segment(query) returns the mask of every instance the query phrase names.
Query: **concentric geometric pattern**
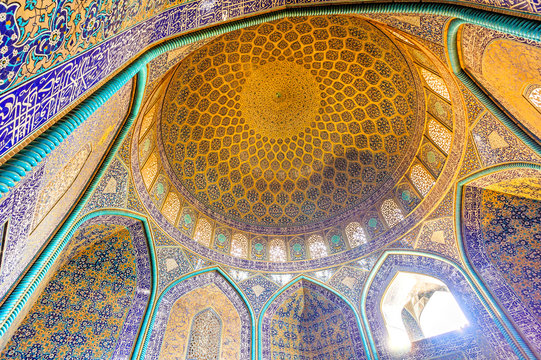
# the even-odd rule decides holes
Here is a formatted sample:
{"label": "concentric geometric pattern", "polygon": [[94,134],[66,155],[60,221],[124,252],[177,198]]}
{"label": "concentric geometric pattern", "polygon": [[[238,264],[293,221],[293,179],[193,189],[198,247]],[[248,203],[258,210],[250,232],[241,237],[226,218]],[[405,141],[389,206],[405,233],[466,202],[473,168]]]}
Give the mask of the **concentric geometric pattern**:
{"label": "concentric geometric pattern", "polygon": [[210,213],[217,212],[235,221],[260,226],[293,226],[317,222],[347,211],[372,198],[384,183],[398,179],[405,170],[400,165],[412,158],[417,144],[412,144],[415,135],[424,128],[418,109],[418,94],[412,72],[398,48],[380,31],[362,19],[343,17],[289,18],[225,34],[196,51],[181,63],[168,88],[161,123],[161,139],[165,153],[180,188],[202,208],[208,208]]}

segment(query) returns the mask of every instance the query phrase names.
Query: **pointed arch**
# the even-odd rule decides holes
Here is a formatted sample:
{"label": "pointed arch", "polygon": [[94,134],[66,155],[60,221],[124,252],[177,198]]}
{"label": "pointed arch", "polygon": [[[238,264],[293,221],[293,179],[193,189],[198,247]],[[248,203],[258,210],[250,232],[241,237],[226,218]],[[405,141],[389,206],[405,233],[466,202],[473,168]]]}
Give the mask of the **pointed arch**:
{"label": "pointed arch", "polygon": [[[539,336],[541,325],[521,298],[517,295],[501,272],[497,270],[495,264],[486,256],[480,220],[482,189],[496,182],[508,179],[532,176],[538,178],[541,171],[541,165],[521,162],[493,166],[474,173],[458,182],[457,186],[455,206],[455,224],[460,256],[462,261],[481,292],[502,321],[502,325],[508,333],[509,338],[514,340],[523,354],[532,359],[541,354],[541,344]],[[528,196],[532,194],[522,194]]]}
{"label": "pointed arch", "polygon": [[[168,320],[174,309],[175,304],[179,301],[184,299],[194,291],[205,286],[213,286],[217,289],[217,293],[227,299],[238,314],[240,321],[240,339],[245,340],[240,344],[239,359],[255,359],[255,318],[254,312],[245,295],[232,279],[220,267],[212,267],[185,275],[168,286],[158,298],[152,312],[149,329],[144,340],[143,350],[140,358],[157,358],[162,349],[162,343],[168,331],[171,335],[177,330],[169,327]],[[228,322],[222,319],[224,326]],[[205,309],[209,304],[205,302]],[[191,305],[192,311],[196,308]],[[187,343],[183,344],[187,348]]]}
{"label": "pointed arch", "polygon": [[[57,249],[55,261],[45,279],[48,283],[46,289],[49,302],[39,304],[46,307],[54,304],[54,297],[50,292],[64,291],[59,289],[68,288],[57,303],[75,309],[83,318],[73,317],[70,329],[80,326],[92,327],[96,341],[104,342],[108,356],[115,358],[128,358],[135,355],[131,351],[137,351],[140,337],[148,323],[150,305],[155,299],[157,279],[153,247],[150,229],[144,217],[126,211],[114,210],[102,210],[88,213],[75,224]],[[115,288],[116,297],[111,297],[121,305],[115,311],[115,303],[109,304],[99,290],[103,287]],[[93,288],[93,280],[89,278],[85,280],[85,276],[78,270],[81,266],[99,276],[102,281],[97,288]],[[118,333],[110,338],[103,338],[101,327],[117,328]],[[96,322],[85,316],[99,310],[104,312]],[[64,333],[50,334],[51,338],[59,335],[70,336],[66,327]],[[46,356],[47,349],[40,348],[40,356]],[[122,258],[115,258],[108,266],[110,254]],[[62,330],[64,325],[61,317],[58,321]],[[92,297],[93,305],[84,302]],[[71,279],[63,285],[63,279]],[[40,316],[45,313],[38,308]],[[96,246],[100,251],[91,251]],[[122,318],[120,323],[113,318]],[[26,328],[24,319],[21,328]],[[50,309],[50,314],[54,315],[54,309]],[[89,312],[89,306],[96,308]],[[104,315],[113,310],[109,316]],[[122,260],[127,260],[125,265]],[[38,301],[33,306],[38,305]]]}
{"label": "pointed arch", "polygon": [[[443,282],[454,296],[470,325],[460,332],[441,335],[438,339],[445,342],[453,351],[463,352],[475,357],[475,353],[471,352],[474,347],[479,351],[481,346],[488,343],[499,344],[499,348],[489,348],[485,346],[485,351],[494,352],[494,357],[519,355],[519,358],[524,358],[509,335],[502,326],[501,322],[488,302],[482,297],[471,276],[457,264],[453,261],[435,254],[411,250],[386,250],[377,261],[369,273],[361,295],[360,311],[370,347],[371,354],[374,359],[396,356],[391,350],[387,343],[387,332],[381,309],[381,303],[388,286],[398,272],[404,271],[431,276]],[[437,346],[438,340],[429,340],[416,343],[413,349],[415,355],[424,358],[428,358],[436,355],[441,356],[441,345]]]}
{"label": "pointed arch", "polygon": [[[311,278],[301,275],[293,280],[268,299],[261,311],[258,323],[258,359],[272,359],[270,333],[275,315],[286,313],[279,310],[286,301],[298,303],[302,306],[296,308],[304,311],[300,314],[292,315],[305,318],[307,322],[303,328],[308,329],[311,321],[315,321],[313,314],[307,314],[308,311],[315,311],[322,306],[326,307],[327,316],[332,313],[333,319],[332,323],[337,329],[343,325],[341,334],[349,339],[355,359],[365,359],[368,349],[364,336],[364,331],[359,317],[353,305],[345,298],[323,283]],[[303,305],[305,301],[309,303],[317,303],[318,305],[309,307],[305,310]],[[329,322],[324,324],[318,323],[319,329],[328,328]],[[317,320],[325,322],[326,316],[320,316]],[[283,321],[282,326],[294,325]],[[327,349],[331,351],[339,349]],[[362,353],[363,357],[357,357]],[[335,335],[340,332],[336,330]],[[332,355],[327,353],[326,357]],[[347,327],[346,333],[343,331]]]}
{"label": "pointed arch", "polygon": [[211,306],[202,310],[192,318],[187,349],[187,357],[190,359],[196,359],[200,358],[198,353],[202,344],[206,345],[208,351],[203,356],[204,359],[219,359],[220,357],[221,342],[222,326],[223,326],[221,317],[219,315]]}

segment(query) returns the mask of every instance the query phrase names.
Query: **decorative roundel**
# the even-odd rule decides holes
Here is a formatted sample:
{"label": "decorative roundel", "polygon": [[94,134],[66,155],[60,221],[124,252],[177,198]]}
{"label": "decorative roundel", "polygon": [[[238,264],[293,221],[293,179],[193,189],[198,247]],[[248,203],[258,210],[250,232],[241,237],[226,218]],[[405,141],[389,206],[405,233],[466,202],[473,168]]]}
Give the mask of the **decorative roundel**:
{"label": "decorative roundel", "polygon": [[180,63],[167,90],[161,121],[161,148],[166,158],[166,167],[178,189],[199,209],[234,226],[270,232],[302,226],[299,231],[327,225],[333,218],[366,208],[386,194],[404,173],[414,157],[424,126],[424,98],[410,67],[398,48],[383,32],[364,20],[342,16],[288,18],[228,33],[197,50]]}

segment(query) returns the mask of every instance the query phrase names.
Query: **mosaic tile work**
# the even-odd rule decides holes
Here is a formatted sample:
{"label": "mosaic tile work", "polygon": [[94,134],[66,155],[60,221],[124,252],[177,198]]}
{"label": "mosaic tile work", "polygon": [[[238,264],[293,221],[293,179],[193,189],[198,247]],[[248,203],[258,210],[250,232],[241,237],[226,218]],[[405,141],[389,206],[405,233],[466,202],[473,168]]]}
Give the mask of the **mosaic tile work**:
{"label": "mosaic tile work", "polygon": [[541,188],[540,173],[538,170],[530,168],[511,168],[491,173],[485,176],[468,183],[469,186],[481,188],[504,193],[516,196],[537,200],[541,199]]}
{"label": "mosaic tile work", "polygon": [[143,101],[149,96],[159,83],[159,80],[180,61],[192,52],[214,39],[216,37],[210,37],[205,39],[198,41],[165,53],[159,56],[153,60],[147,65],[149,74],[145,91],[145,97]]}
{"label": "mosaic tile work", "polygon": [[[148,273],[140,273],[137,251],[132,244],[132,231],[125,228],[109,237],[102,238],[76,255],[58,270],[46,287],[44,291],[4,350],[2,357],[18,359],[75,357],[80,358],[122,358],[130,353],[135,334],[126,329],[128,315],[134,317],[128,321],[140,320],[142,313],[132,313],[131,308],[137,305],[138,276],[148,276]],[[119,337],[127,336],[126,341],[119,343]],[[148,264],[148,253],[147,258],[142,260]],[[124,345],[123,349],[118,348],[120,344]],[[148,294],[143,296],[148,299]]]}
{"label": "mosaic tile work", "polygon": [[240,283],[239,285],[248,299],[256,315],[259,316],[260,311],[270,296],[279,289],[279,286],[265,277],[261,275],[257,275]]}
{"label": "mosaic tile work", "polygon": [[370,17],[371,18],[384,23],[404,32],[434,43],[443,45],[444,40],[443,35],[443,30],[445,25],[449,18],[441,16],[433,15],[412,14],[404,15],[371,14]]}
{"label": "mosaic tile work", "polygon": [[276,298],[263,315],[261,339],[262,339],[262,355],[264,359],[283,359],[287,358],[308,359],[365,359],[360,332],[352,310],[340,297],[316,284],[306,280],[300,280],[292,285]]}
{"label": "mosaic tile work", "polygon": [[468,135],[466,152],[459,172],[458,178],[466,177],[465,176],[470,174],[477,170],[479,170],[482,166],[476,148],[475,144],[471,136]]}
{"label": "mosaic tile work", "polygon": [[[123,120],[129,105],[132,83],[130,82],[122,88],[84,123],[68,137],[36,168],[11,191],[8,196],[4,196],[1,201],[0,207],[11,213],[11,228],[7,238],[4,259],[4,263],[9,265],[9,272],[0,273],[0,297],[10,287],[63,218],[95,169],[114,135],[117,125]],[[67,168],[69,161],[84,148],[89,144],[92,151],[84,163],[85,165],[78,171],[78,166]],[[54,190],[61,187],[59,180],[53,180],[64,168],[64,176],[69,173],[77,176],[71,187],[62,186],[64,192],[60,193]],[[52,208],[39,223],[34,222],[35,205],[38,198],[42,200],[41,205],[42,209]],[[37,228],[32,227],[33,222]]]}
{"label": "mosaic tile work", "polygon": [[455,197],[454,193],[454,189],[450,189],[444,197],[436,209],[430,214],[429,218],[432,219],[443,217],[452,216],[454,213],[454,201]]}
{"label": "mosaic tile work", "polygon": [[[389,255],[381,266],[369,287],[366,302],[366,312],[371,333],[375,339],[378,355],[383,358],[424,359],[446,356],[456,352],[463,352],[467,359],[517,359],[511,348],[474,292],[462,276],[453,266],[434,259],[413,255]],[[388,286],[398,271],[410,272],[433,276],[446,284],[470,324],[459,332],[453,332],[418,341],[412,344],[412,350],[408,353],[394,353],[389,346],[389,339],[381,309],[381,301]]]}
{"label": "mosaic tile work", "polygon": [[470,91],[470,90],[460,83],[459,86],[463,96],[465,103],[467,111],[468,117],[468,123],[471,127],[477,119],[486,109],[477,99]]}
{"label": "mosaic tile work", "polygon": [[344,266],[337,271],[328,282],[330,286],[337,290],[348,298],[354,306],[358,306],[363,286],[367,276],[368,276],[368,272],[360,269],[346,266]]}
{"label": "mosaic tile work", "polygon": [[124,164],[117,158],[115,158],[107,170],[91,198],[88,204],[83,211],[84,214],[100,208],[125,208],[126,198],[127,193],[128,171]]}
{"label": "mosaic tile work", "polygon": [[[313,2],[303,0],[290,3],[283,0],[257,1],[252,0],[211,2],[204,0],[183,3],[179,0],[169,3],[134,0],[124,2],[117,6],[86,0],[76,5],[64,0],[53,1],[49,7],[42,8],[32,1],[25,2],[21,0],[8,4],[1,4],[0,28],[8,35],[3,37],[0,47],[5,49],[2,58],[2,83],[1,92],[30,76],[34,77],[0,99],[1,109],[10,109],[10,113],[0,113],[0,120],[8,119],[12,121],[2,123],[0,142],[0,156],[74,101],[133,57],[141,50],[152,44],[176,34],[203,27],[226,20],[245,16],[279,7]],[[402,29],[430,39],[437,42],[441,40],[442,21],[436,17],[421,15],[418,20],[410,21],[416,15],[398,16],[387,21]],[[538,4],[525,0],[519,4],[530,11],[537,12]],[[495,5],[516,10],[516,4],[498,0]],[[41,104],[34,106],[33,98],[47,96]],[[49,90],[44,96],[43,85]],[[112,36],[123,30],[118,36]]]}
{"label": "mosaic tile work", "polygon": [[541,262],[541,221],[541,201],[519,198],[491,191],[483,191],[481,216],[482,220],[482,228],[487,256],[499,271],[512,286],[517,294],[537,318],[538,323],[541,319]]}
{"label": "mosaic tile work", "polygon": [[427,251],[436,253],[458,262],[460,261],[458,250],[456,243],[453,218],[451,217],[445,217],[423,223],[422,228],[415,244],[415,249]]}
{"label": "mosaic tile work", "polygon": [[[275,21],[225,34],[193,53],[180,64],[171,81],[161,117],[159,148],[164,150],[162,161],[171,180],[190,202],[209,216],[219,213],[237,228],[249,224],[255,227],[280,227],[283,234],[284,228],[317,223],[374,202],[383,186],[400,178],[414,155],[422,128],[424,102],[413,71],[399,50],[379,29],[360,19],[344,16],[294,17]],[[350,64],[355,58],[360,64]]]}
{"label": "mosaic tile work", "polygon": [[528,100],[525,90],[528,86],[535,84],[541,84],[541,76],[535,64],[541,62],[541,45],[536,42],[530,41],[483,28],[479,26],[466,25],[462,32],[462,52],[464,56],[466,69],[471,73],[475,80],[493,96],[498,103],[510,113],[512,117],[529,129],[536,136],[541,138],[541,126],[539,122],[540,111]]}
{"label": "mosaic tile work", "polygon": [[523,334],[525,339],[537,352],[541,352],[541,332],[539,287],[541,282],[539,274],[540,270],[539,252],[540,216],[541,206],[539,201],[527,199],[473,187],[466,187],[463,206],[463,235],[468,258],[486,285]]}
{"label": "mosaic tile work", "polygon": [[154,222],[150,221],[150,226],[152,231],[154,243],[158,246],[177,246],[178,244],[170,237],[159,228]]}
{"label": "mosaic tile work", "polygon": [[26,241],[31,228],[36,200],[39,195],[39,189],[42,181],[44,165],[39,165],[16,185],[18,186],[12,190],[7,197],[3,196],[0,205],[0,223],[4,223],[8,220],[10,224],[5,237],[4,250],[0,272],[0,299],[4,296],[17,279],[24,269],[32,260],[38,250],[43,243],[43,239],[40,241],[30,242]]}
{"label": "mosaic tile work", "polygon": [[79,174],[92,150],[90,144],[86,144],[71,158],[66,166],[57,173],[55,177],[50,180],[48,184],[45,185],[37,201],[35,211],[33,228],[35,228],[64,194],[71,186]]}
{"label": "mosaic tile work", "polygon": [[182,248],[180,247],[158,247],[156,251],[157,255],[158,273],[158,292],[160,292],[168,285],[193,269],[192,265],[186,256]]}
{"label": "mosaic tile work", "polygon": [[[236,310],[225,294],[213,283],[199,288],[195,289],[177,300],[171,309],[160,353],[161,358],[170,358],[182,354],[191,359],[213,359],[204,355],[215,352],[216,358],[233,359],[239,359],[240,344],[242,340],[240,336],[240,318]],[[212,309],[219,319],[218,330],[222,332],[223,340],[215,339],[218,343],[212,344],[209,330],[205,335],[210,338],[193,339],[193,332],[199,313],[207,308]],[[194,340],[199,340],[198,344],[192,344]]]}
{"label": "mosaic tile work", "polygon": [[252,325],[247,307],[240,296],[228,282],[221,275],[214,271],[210,271],[188,279],[175,285],[164,296],[156,312],[154,325],[152,329],[145,359],[157,359],[168,358],[168,354],[178,354],[185,355],[188,342],[188,336],[192,319],[197,313],[210,307],[221,317],[223,327],[222,331],[221,358],[246,360],[250,359],[251,337],[251,331]]}
{"label": "mosaic tile work", "polygon": [[471,132],[474,140],[481,160],[485,166],[492,165],[508,161],[516,161],[541,162],[541,159],[537,156],[523,143],[508,130],[490,113],[486,112],[479,120]]}
{"label": "mosaic tile work", "polygon": [[[392,190],[395,199],[403,212],[404,220],[389,229],[383,218],[379,216],[380,207],[367,209],[375,220],[375,227],[370,227],[373,222],[371,218],[357,213],[354,217],[325,221],[326,229],[319,233],[308,232],[311,225],[302,225],[302,231],[307,233],[300,235],[278,234],[285,239],[287,254],[287,262],[276,261],[271,264],[268,263],[269,255],[269,246],[276,231],[290,231],[282,227],[261,229],[248,224],[242,224],[242,227],[235,227],[231,229],[231,242],[225,241],[225,245],[230,246],[230,253],[225,247],[215,250],[217,237],[213,234],[214,230],[222,227],[231,220],[217,213],[212,213],[212,219],[216,221],[211,223],[204,238],[204,243],[193,241],[194,234],[197,235],[196,226],[201,220],[199,209],[188,207],[190,201],[184,202],[184,195],[173,183],[170,189],[178,194],[181,199],[180,212],[175,223],[170,222],[149,198],[147,185],[152,186],[152,178],[162,171],[159,166],[169,166],[165,164],[159,164],[157,159],[153,162],[158,165],[153,168],[152,176],[147,176],[146,180],[141,181],[141,173],[137,171],[133,173],[136,186],[142,201],[161,228],[182,245],[206,258],[219,263],[238,268],[268,271],[286,272],[336,266],[367,254],[399,238],[409,231],[440,198],[441,192],[445,193],[453,178],[453,174],[459,162],[462,153],[461,149],[467,143],[456,140],[449,151],[447,162],[437,182],[431,181],[422,182],[422,178],[414,176],[417,185],[421,186],[427,192],[432,185],[434,190],[427,193],[427,198],[423,199],[415,187],[410,183],[408,178],[401,179],[398,186]],[[328,231],[337,227],[342,231],[341,237],[345,240],[348,236],[344,231],[350,222],[358,222],[364,230],[366,237],[366,243],[349,250],[344,241],[338,241],[338,246],[334,247],[331,243],[333,236],[327,236]],[[145,133],[141,136],[133,138],[131,151],[132,168],[139,168],[141,163],[147,155],[141,157],[139,145],[145,142],[152,129],[152,118],[164,118],[155,114],[151,117],[144,116],[138,123],[141,129],[140,133],[147,129]],[[323,237],[328,255],[324,258],[313,260],[305,241],[312,235],[319,235]],[[465,121],[464,112],[458,112],[454,117],[453,121],[449,121],[448,114],[441,119],[449,125],[453,125],[454,139],[462,139],[465,133]],[[454,100],[460,97],[460,93],[451,80],[450,76],[440,64],[435,62],[433,68],[442,71],[439,75],[449,86],[448,90]],[[238,236],[234,240],[233,236],[238,232],[245,234],[247,242],[246,251],[239,248]],[[235,187],[239,190],[244,187],[243,183],[231,183],[229,189]],[[183,218],[188,214],[190,218],[190,226],[186,227]],[[181,128],[174,128],[173,135],[180,137]],[[272,194],[272,199],[277,200],[269,188],[262,193]],[[217,172],[224,171],[225,165],[217,166]],[[225,190],[228,184],[218,182],[218,189],[223,185]],[[211,141],[202,134],[201,142]],[[149,100],[150,105],[144,107],[153,108],[154,100]],[[192,151],[199,152],[200,148],[191,146]],[[160,151],[165,151],[162,144],[157,144]],[[186,207],[194,213],[184,214]],[[143,166],[143,174],[149,161],[148,159]],[[198,89],[205,85],[204,76],[202,81]],[[432,177],[425,168],[427,179]],[[212,249],[206,249],[203,244],[208,244]],[[216,69],[210,67],[206,70],[211,72]],[[430,158],[428,150],[425,155],[426,159]],[[258,244],[259,251],[254,248],[254,244]],[[212,45],[208,43],[201,51]],[[235,170],[240,170],[238,166],[233,164]],[[215,118],[226,116],[216,114]],[[194,164],[194,171],[200,165]],[[433,113],[438,113],[436,105]],[[421,200],[426,204],[420,207]],[[145,114],[153,112],[150,108]],[[260,230],[266,230],[262,236]],[[256,152],[253,157],[260,157]],[[202,236],[195,236],[199,241]],[[427,52],[426,55],[435,61]],[[150,147],[156,151],[155,145]],[[265,183],[262,177],[260,182]],[[270,164],[271,160],[265,159]],[[205,182],[209,179],[204,178]]]}

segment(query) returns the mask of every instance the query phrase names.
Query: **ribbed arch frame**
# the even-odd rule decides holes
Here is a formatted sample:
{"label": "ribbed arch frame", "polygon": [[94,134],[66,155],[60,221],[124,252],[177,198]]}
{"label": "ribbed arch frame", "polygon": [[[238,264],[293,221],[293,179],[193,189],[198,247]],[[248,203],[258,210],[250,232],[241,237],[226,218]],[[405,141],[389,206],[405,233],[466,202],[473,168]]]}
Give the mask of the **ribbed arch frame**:
{"label": "ribbed arch frame", "polygon": [[[519,126],[487,96],[461,68],[456,40],[459,27],[465,23],[473,24],[536,41],[541,41],[541,22],[510,15],[505,15],[451,4],[411,3],[386,3],[384,4],[364,4],[293,8],[247,18],[184,35],[166,41],[149,49],[55,124],[0,167],[0,193],[6,193],[66,138],[84,121],[128,81],[137,75],[137,83],[130,115],[119,132],[101,167],[76,205],[39,257],[30,268],[0,308],[0,336],[5,334],[53,263],[57,258],[75,229],[77,217],[100,181],[138,114],[143,96],[146,79],[146,65],[154,58],[166,52],[195,41],[245,27],[289,16],[345,14],[390,13],[417,13],[448,16],[456,18],[448,25],[447,38],[447,48],[452,69],[457,77],[473,92],[476,97],[537,154],[541,154],[541,146],[529,133]],[[485,304],[490,303],[491,312],[500,313],[498,306],[490,296],[478,276],[468,277],[468,281],[474,284]],[[535,358],[513,328],[505,326],[509,331],[505,331],[517,344],[528,358]],[[502,325],[508,322],[502,312],[497,321]],[[457,194],[460,199],[462,186],[459,184]],[[466,261],[470,273],[471,265]],[[462,247],[461,254],[465,259]],[[455,216],[459,217],[459,211]]]}
{"label": "ribbed arch frame", "polygon": [[[386,250],[379,258],[371,270],[364,285],[361,297],[360,308],[362,321],[366,330],[371,353],[373,359],[379,359],[376,343],[368,321],[367,306],[367,298],[372,284],[380,269],[389,257],[399,256],[422,257],[440,262],[453,268],[462,276],[480,301],[483,307],[491,316],[496,326],[503,335],[512,349],[519,359],[536,359],[532,352],[524,343],[512,325],[498,306],[492,297],[483,290],[484,286],[479,278],[472,277],[469,271],[464,270],[460,265],[451,260],[436,254],[426,252],[411,250],[400,250]],[[446,285],[451,289],[450,283]],[[412,268],[409,271],[415,272]],[[417,273],[423,274],[421,271]]]}
{"label": "ribbed arch frame", "polygon": [[143,344],[140,355],[136,357],[135,351],[132,358],[136,358],[144,359],[147,353],[151,338],[154,324],[157,320],[157,312],[162,302],[169,292],[179,284],[186,280],[205,274],[212,272],[215,272],[225,279],[225,280],[240,297],[247,308],[249,313],[251,325],[251,358],[255,360],[256,348],[255,314],[252,307],[243,292],[231,278],[219,266],[215,266],[192,272],[181,277],[165,288],[156,301],[151,312],[151,317],[147,327],[143,331],[138,340]]}

